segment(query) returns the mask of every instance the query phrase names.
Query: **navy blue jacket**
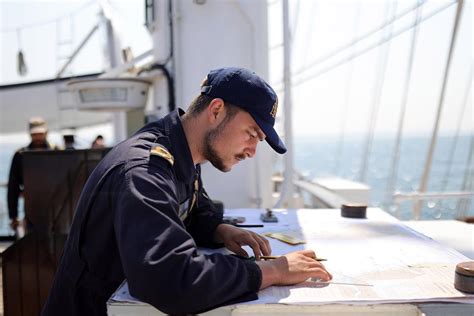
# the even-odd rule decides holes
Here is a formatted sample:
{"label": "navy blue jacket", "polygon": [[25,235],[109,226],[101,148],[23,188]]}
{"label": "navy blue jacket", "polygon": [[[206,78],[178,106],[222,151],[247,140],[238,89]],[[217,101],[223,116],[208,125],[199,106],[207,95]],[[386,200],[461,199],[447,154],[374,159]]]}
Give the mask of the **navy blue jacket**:
{"label": "navy blue jacket", "polygon": [[[114,147],[99,164],[89,178],[80,197],[71,229],[57,273],[42,315],[105,315],[107,300],[125,278],[128,282],[130,294],[166,313],[196,313],[231,303],[256,299],[261,282],[261,271],[254,262],[223,254],[199,255],[196,246],[217,246],[212,238],[216,228],[222,221],[222,214],[218,214],[203,189],[199,172],[201,167],[193,165],[192,158],[179,116],[185,112],[178,110],[156,122],[148,124],[130,138]],[[174,163],[152,152],[165,147],[174,158]],[[193,204],[194,194],[197,198]]]}
{"label": "navy blue jacket", "polygon": [[23,187],[24,183],[23,178],[23,165],[22,154],[24,151],[35,150],[52,150],[57,148],[52,146],[47,142],[42,145],[38,146],[34,146],[32,142],[26,147],[21,148],[16,151],[12,159],[9,175],[7,196],[9,217],[10,219],[14,219],[18,217],[18,200],[20,196],[23,192]]}

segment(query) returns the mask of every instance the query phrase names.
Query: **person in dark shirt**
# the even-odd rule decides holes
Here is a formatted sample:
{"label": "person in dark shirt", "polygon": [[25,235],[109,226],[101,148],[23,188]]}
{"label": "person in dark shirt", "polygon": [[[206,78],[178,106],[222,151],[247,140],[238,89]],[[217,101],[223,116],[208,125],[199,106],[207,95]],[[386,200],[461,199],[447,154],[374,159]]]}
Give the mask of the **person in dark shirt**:
{"label": "person in dark shirt", "polygon": [[[255,155],[257,144],[264,139],[278,153],[286,152],[285,146],[273,128],[278,102],[274,90],[253,72],[242,68],[222,68],[210,72],[201,88],[201,93],[191,104],[186,113],[180,109],[155,122],[146,125],[131,137],[114,147],[98,165],[89,178],[81,195],[60,265],[42,315],[106,315],[106,301],[126,278],[131,295],[150,304],[165,313],[176,314],[198,313],[224,305],[257,299],[258,290],[272,285],[295,284],[312,277],[328,280],[332,277],[315,258],[315,251],[307,250],[294,252],[271,261],[260,260],[261,255],[271,255],[268,239],[255,233],[223,223],[222,212],[217,211],[203,188],[199,165],[208,161],[219,170],[226,172],[239,162]],[[239,256],[220,254],[200,254],[197,246],[210,247],[225,247]],[[248,255],[241,246],[249,245],[257,261],[245,259]]]}
{"label": "person in dark shirt", "polygon": [[64,149],[67,150],[74,150],[75,148],[75,138],[74,134],[64,134],[63,137],[64,145]]}
{"label": "person in dark shirt", "polygon": [[55,149],[47,140],[48,127],[44,119],[39,117],[29,119],[29,130],[31,141],[29,145],[16,151],[12,159],[9,175],[7,195],[8,207],[10,221],[10,225],[13,230],[16,230],[20,223],[18,219],[18,201],[20,196],[23,192],[23,173],[22,152],[29,150],[46,150]]}

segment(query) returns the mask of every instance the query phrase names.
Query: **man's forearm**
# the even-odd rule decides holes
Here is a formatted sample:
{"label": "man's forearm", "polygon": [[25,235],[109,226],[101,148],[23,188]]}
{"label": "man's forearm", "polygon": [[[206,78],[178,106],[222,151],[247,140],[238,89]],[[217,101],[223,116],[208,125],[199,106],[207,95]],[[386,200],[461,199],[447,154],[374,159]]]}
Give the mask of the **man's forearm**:
{"label": "man's forearm", "polygon": [[272,285],[280,283],[278,281],[279,274],[278,276],[278,271],[275,265],[270,262],[264,261],[256,261],[257,264],[261,270],[262,274],[262,279],[260,289],[263,289]]}

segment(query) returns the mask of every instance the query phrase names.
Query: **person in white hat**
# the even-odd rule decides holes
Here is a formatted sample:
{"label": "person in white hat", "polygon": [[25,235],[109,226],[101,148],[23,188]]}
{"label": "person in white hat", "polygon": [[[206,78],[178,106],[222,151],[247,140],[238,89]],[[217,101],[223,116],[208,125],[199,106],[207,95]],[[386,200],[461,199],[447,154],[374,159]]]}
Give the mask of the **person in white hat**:
{"label": "person in white hat", "polygon": [[23,191],[23,177],[22,154],[24,151],[33,150],[42,150],[55,149],[47,140],[48,127],[44,119],[40,117],[35,117],[30,119],[28,125],[31,141],[29,145],[25,147],[23,147],[16,151],[13,157],[9,174],[8,188],[7,192],[8,208],[11,228],[14,230],[18,227],[20,223],[18,219],[18,200]]}

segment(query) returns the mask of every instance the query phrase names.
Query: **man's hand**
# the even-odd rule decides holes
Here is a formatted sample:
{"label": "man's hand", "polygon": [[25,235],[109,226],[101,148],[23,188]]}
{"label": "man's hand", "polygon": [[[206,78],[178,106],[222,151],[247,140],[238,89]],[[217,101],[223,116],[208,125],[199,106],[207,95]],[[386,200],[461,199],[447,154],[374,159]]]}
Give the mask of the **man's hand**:
{"label": "man's hand", "polygon": [[315,252],[311,250],[303,250],[290,253],[286,255],[270,261],[261,261],[257,262],[262,272],[262,283],[260,289],[266,288],[271,285],[290,285],[300,283],[312,277],[318,278],[324,281],[328,281],[332,279],[332,276],[321,263],[315,260],[316,256]]}
{"label": "man's hand", "polygon": [[246,230],[227,224],[221,224],[216,228],[215,235],[215,241],[224,243],[225,247],[227,248],[236,254],[244,257],[248,257],[247,252],[241,246],[247,245],[251,247],[254,253],[256,260],[259,260],[261,255],[271,255],[271,248],[268,240],[264,237],[254,232]]}

